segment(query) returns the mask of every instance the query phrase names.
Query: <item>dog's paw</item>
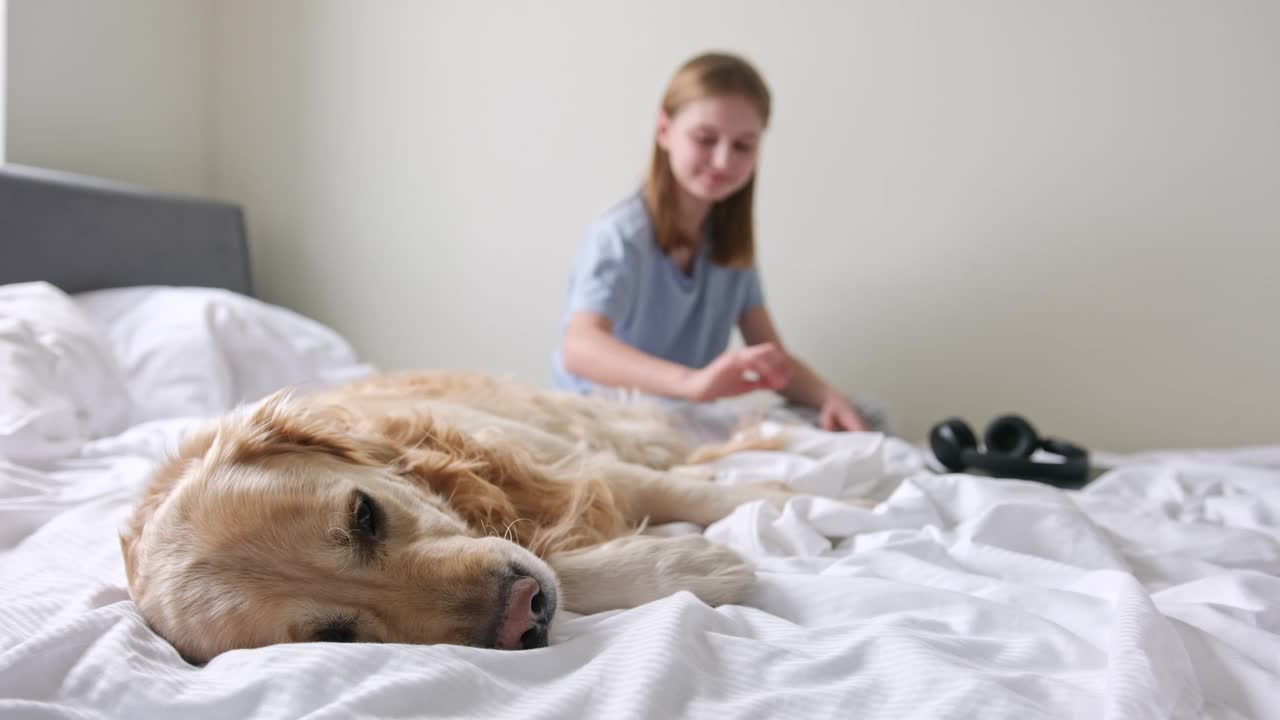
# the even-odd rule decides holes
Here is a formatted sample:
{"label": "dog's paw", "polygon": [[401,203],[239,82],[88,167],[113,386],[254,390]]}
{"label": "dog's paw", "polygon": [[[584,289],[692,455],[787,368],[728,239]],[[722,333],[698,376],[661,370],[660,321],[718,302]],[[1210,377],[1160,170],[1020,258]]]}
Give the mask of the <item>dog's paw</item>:
{"label": "dog's paw", "polygon": [[548,561],[559,577],[566,608],[576,612],[588,614],[612,609],[636,607],[684,591],[690,592],[709,605],[737,603],[743,599],[755,580],[755,568],[727,546],[713,544],[700,534],[665,537],[637,534],[614,539],[601,545],[551,556]]}
{"label": "dog's paw", "polygon": [[713,606],[741,602],[755,579],[755,568],[730,548],[712,543],[699,534],[666,539],[652,571],[653,588],[657,596],[662,597],[681,591],[689,591],[708,604]]}

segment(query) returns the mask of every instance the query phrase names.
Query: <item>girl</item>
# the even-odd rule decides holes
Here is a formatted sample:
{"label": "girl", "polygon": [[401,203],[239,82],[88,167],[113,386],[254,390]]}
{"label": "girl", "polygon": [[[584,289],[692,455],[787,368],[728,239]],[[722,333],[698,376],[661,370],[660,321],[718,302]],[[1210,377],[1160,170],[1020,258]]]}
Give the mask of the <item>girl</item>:
{"label": "girl", "polygon": [[[823,429],[864,430],[867,424],[847,399],[785,349],[767,311],[754,260],[753,199],[755,168],[770,109],[770,94],[761,76],[745,59],[715,52],[693,58],[677,71],[666,91],[658,118],[650,169],[643,189],[618,202],[593,223],[579,252],[572,276],[562,340],[552,362],[556,386],[587,393],[595,385],[630,388],[651,394],[693,401],[709,401],[764,388],[777,391],[789,400],[815,409]],[[747,347],[727,350],[733,325],[737,325]]]}

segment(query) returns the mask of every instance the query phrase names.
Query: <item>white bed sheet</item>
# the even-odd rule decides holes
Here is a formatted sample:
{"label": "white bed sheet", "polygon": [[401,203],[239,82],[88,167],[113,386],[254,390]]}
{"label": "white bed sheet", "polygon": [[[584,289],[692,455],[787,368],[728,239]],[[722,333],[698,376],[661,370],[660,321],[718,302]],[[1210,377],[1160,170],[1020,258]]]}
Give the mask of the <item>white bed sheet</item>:
{"label": "white bed sheet", "polygon": [[[1038,484],[929,473],[915,448],[880,436],[794,431],[788,452],[738,454],[717,463],[722,483],[781,476],[812,493],[867,492],[889,496],[872,512],[815,495],[794,500],[782,511],[748,504],[705,532],[757,561],[760,579],[745,605],[711,608],[683,593],[633,610],[558,619],[549,648],[517,653],[442,646],[305,644],[226,653],[200,669],[189,665],[147,628],[127,597],[116,534],[152,465],[200,418],[155,421],[86,445],[80,455],[40,471],[0,462],[0,717],[537,717],[1182,718],[1266,718],[1280,708],[1280,447],[1255,449],[1243,464],[1230,454],[1163,455],[1124,462],[1080,493],[1066,493]],[[664,526],[657,532],[690,532],[689,526]]]}

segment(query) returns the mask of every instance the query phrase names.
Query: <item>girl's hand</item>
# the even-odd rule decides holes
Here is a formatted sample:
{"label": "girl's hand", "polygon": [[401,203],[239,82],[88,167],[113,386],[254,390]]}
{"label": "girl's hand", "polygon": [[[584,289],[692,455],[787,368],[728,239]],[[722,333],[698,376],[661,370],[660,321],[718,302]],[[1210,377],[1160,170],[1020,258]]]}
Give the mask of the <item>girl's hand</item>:
{"label": "girl's hand", "polygon": [[861,432],[868,429],[867,423],[848,400],[838,392],[828,390],[820,407],[819,414],[820,427],[825,430]]}
{"label": "girl's hand", "polygon": [[748,347],[728,350],[704,368],[694,371],[689,375],[682,395],[687,399],[701,402],[739,395],[759,389],[781,390],[790,381],[792,370],[792,360],[775,343],[762,343]]}

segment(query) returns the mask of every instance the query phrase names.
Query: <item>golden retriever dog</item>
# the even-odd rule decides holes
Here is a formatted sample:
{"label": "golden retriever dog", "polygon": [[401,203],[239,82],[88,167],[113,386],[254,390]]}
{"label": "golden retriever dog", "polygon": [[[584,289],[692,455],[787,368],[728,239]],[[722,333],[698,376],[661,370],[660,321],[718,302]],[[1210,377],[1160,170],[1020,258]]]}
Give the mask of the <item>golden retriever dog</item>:
{"label": "golden retriever dog", "polygon": [[227,650],[307,641],[447,643],[506,649],[543,647],[558,607],[584,614],[636,605],[688,590],[710,605],[739,602],[754,580],[754,569],[731,550],[696,535],[668,538],[640,534],[643,524],[687,521],[706,526],[748,501],[786,502],[788,491],[778,484],[724,486],[674,468],[681,463],[706,460],[726,447],[692,452],[659,413],[470,374],[428,373],[380,376],[308,396],[279,393],[253,408],[234,413],[186,441],[178,454],[157,470],[121,538],[130,595],[149,624],[191,662],[202,663]]}

